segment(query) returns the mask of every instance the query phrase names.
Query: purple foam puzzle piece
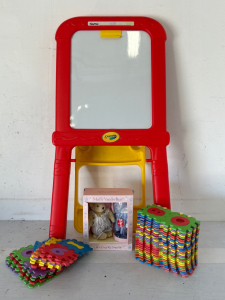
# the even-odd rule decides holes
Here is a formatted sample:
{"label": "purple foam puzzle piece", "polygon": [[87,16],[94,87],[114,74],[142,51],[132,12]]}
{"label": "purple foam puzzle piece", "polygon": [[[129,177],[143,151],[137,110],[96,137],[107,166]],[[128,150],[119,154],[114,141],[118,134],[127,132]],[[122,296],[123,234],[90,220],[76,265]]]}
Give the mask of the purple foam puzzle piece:
{"label": "purple foam puzzle piece", "polygon": [[36,261],[37,259],[38,261],[38,258],[33,256],[32,259]]}
{"label": "purple foam puzzle piece", "polygon": [[28,269],[27,272],[30,273],[33,278],[35,278],[39,276],[40,276],[42,277],[47,275],[48,272],[49,274],[49,269],[44,270],[38,269],[31,269],[33,270]]}
{"label": "purple foam puzzle piece", "polygon": [[24,269],[32,269],[31,266],[30,262],[28,261],[26,261],[26,263],[25,261],[23,265]]}
{"label": "purple foam puzzle piece", "polygon": [[31,274],[32,277],[35,278],[39,276],[41,276],[42,277],[47,275],[47,273],[53,274],[54,272],[47,268],[48,269],[44,270],[38,268],[36,269],[32,268],[30,263],[29,262],[25,262],[24,264],[24,268],[26,269],[29,274]]}
{"label": "purple foam puzzle piece", "polygon": [[9,268],[10,268],[10,263],[9,265],[7,261],[5,261],[6,266]]}
{"label": "purple foam puzzle piece", "polygon": [[13,267],[9,267],[12,272],[16,275],[18,275],[18,272],[16,271],[15,270]]}
{"label": "purple foam puzzle piece", "polygon": [[16,271],[15,272],[15,267],[12,267],[10,263],[9,265],[6,260],[5,262],[6,266],[16,275],[19,273]]}

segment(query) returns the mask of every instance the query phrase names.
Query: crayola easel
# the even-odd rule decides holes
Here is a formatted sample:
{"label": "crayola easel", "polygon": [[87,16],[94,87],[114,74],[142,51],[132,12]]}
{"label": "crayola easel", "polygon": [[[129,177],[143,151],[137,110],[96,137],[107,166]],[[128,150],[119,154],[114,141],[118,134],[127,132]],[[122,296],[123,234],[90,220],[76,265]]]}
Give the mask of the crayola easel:
{"label": "crayola easel", "polygon": [[[143,17],[79,17],[68,20],[61,24],[56,33],[57,49],[56,90],[56,130],[53,134],[53,143],[56,147],[50,229],[49,237],[65,238],[66,232],[69,180],[72,149],[77,146],[145,146],[149,148],[151,153],[151,157],[154,203],[170,208],[168,173],[166,147],[169,142],[169,134],[166,130],[166,100],[165,77],[165,45],[166,35],[164,29],[157,21]],[[94,56],[91,60],[89,55],[93,49]],[[108,38],[111,32],[114,38]],[[113,140],[113,143],[106,143]],[[104,52],[106,48],[108,52]]]}

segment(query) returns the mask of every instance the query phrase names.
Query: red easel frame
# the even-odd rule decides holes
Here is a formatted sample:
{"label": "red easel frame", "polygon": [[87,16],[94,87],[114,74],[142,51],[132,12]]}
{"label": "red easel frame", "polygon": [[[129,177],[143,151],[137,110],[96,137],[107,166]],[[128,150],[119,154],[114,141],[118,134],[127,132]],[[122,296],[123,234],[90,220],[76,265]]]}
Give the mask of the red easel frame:
{"label": "red easel frame", "polygon": [[[161,24],[152,19],[144,17],[76,17],[63,22],[59,27],[56,33],[57,49],[56,82],[56,130],[53,134],[52,139],[53,143],[56,147],[51,213],[49,237],[61,238],[65,238],[66,234],[67,213],[70,169],[71,159],[71,151],[76,146],[111,146],[135,146],[143,145],[150,149],[152,166],[152,175],[154,203],[170,209],[170,203],[168,171],[166,147],[169,143],[169,134],[166,130],[166,86],[165,63],[165,48],[166,34],[164,29]],[[152,126],[148,129],[75,129],[70,127],[70,78],[71,56],[71,39],[74,33],[80,30],[120,30],[141,30],[147,32],[151,38],[151,50],[152,82],[148,83],[152,85]],[[89,26],[87,22],[134,22],[134,26]],[[120,135],[120,139],[113,143],[105,143],[102,139],[103,134],[111,131],[116,132]]]}

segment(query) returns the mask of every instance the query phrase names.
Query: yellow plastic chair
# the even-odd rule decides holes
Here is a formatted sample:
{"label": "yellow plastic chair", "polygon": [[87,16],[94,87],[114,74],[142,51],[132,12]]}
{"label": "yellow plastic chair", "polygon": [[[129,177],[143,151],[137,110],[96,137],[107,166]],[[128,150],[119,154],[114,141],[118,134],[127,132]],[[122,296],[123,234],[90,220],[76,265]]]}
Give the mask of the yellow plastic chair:
{"label": "yellow plastic chair", "polygon": [[132,165],[136,165],[141,168],[142,180],[142,200],[140,204],[134,205],[133,216],[133,231],[135,232],[136,228],[137,216],[137,211],[146,205],[145,177],[145,147],[143,146],[139,147],[135,146],[80,146],[75,148],[75,194],[74,217],[74,226],[76,230],[81,233],[83,232],[83,206],[79,202],[78,197],[78,193],[79,171],[81,167],[86,166],[113,166]]}

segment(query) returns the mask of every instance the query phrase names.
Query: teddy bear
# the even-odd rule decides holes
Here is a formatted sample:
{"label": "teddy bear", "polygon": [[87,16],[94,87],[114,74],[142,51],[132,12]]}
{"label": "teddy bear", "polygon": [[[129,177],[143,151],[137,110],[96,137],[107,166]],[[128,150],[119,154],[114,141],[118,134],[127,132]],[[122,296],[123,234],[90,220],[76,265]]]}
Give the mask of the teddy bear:
{"label": "teddy bear", "polygon": [[89,231],[91,228],[91,230],[93,234],[93,238],[102,240],[112,236],[112,227],[111,222],[115,223],[115,219],[113,214],[111,210],[107,208],[106,207],[103,203],[90,203],[90,208],[88,216],[89,226]]}

